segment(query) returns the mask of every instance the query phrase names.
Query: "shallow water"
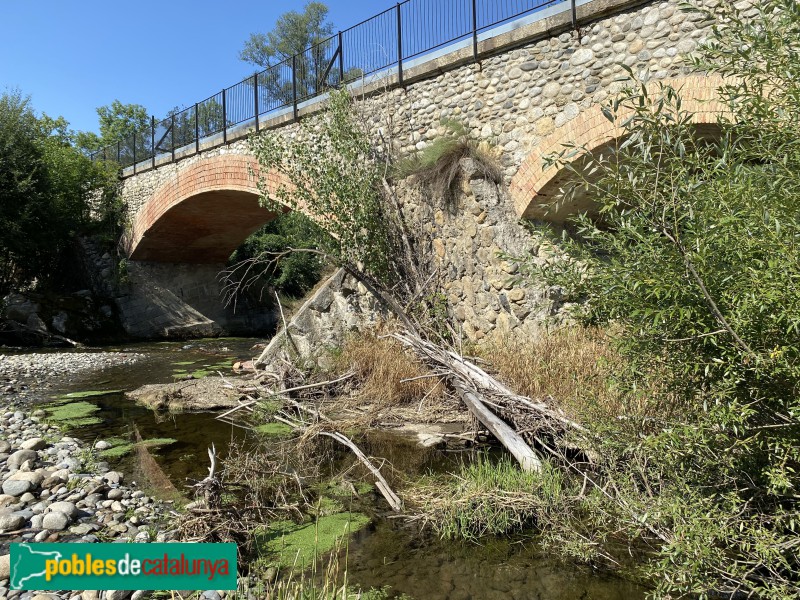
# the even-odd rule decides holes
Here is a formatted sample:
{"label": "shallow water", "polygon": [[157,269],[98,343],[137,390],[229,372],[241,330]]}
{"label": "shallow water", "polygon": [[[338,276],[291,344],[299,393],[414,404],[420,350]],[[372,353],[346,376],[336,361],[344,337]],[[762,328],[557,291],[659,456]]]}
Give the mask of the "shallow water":
{"label": "shallow water", "polygon": [[376,522],[373,528],[356,533],[348,548],[348,578],[364,586],[379,587],[389,585],[394,593],[403,593],[420,600],[577,600],[635,600],[644,597],[643,589],[615,577],[594,573],[588,569],[548,558],[546,550],[530,544],[503,539],[494,539],[481,545],[441,541],[386,520]]}
{"label": "shallow water", "polygon": [[[222,338],[187,342],[132,344],[116,349],[145,354],[145,358],[130,365],[117,366],[84,375],[64,385],[52,389],[51,395],[90,390],[123,390],[118,393],[83,399],[101,408],[96,415],[104,421],[100,424],[84,427],[69,433],[89,443],[113,437],[133,439],[134,425],[143,439],[162,438],[175,438],[177,442],[150,450],[160,467],[180,491],[188,481],[201,479],[206,475],[209,462],[206,449],[214,443],[219,456],[224,456],[231,441],[246,437],[243,430],[215,419],[213,413],[188,413],[172,415],[160,414],[138,405],[125,397],[124,393],[146,384],[174,382],[175,369],[220,371],[227,377],[232,377],[230,368],[221,364],[235,360],[248,360],[259,352],[251,347],[260,340],[234,338]],[[135,477],[141,477],[133,454],[110,462],[110,466]]]}
{"label": "shallow water", "polygon": [[[484,600],[503,599],[526,600],[636,600],[644,597],[643,589],[622,580],[548,558],[547,549],[519,541],[493,539],[481,545],[441,541],[394,520],[377,516],[371,525],[352,536],[346,551],[347,575],[350,584],[378,588],[391,585],[393,594],[406,594],[418,600]],[[213,442],[223,458],[232,439],[252,444],[245,431],[215,420],[212,413],[192,413],[163,416],[135,404],[120,393],[85,399],[96,404],[103,422],[70,433],[88,442],[111,437],[130,437],[135,424],[143,439],[171,437],[178,441],[151,451],[160,467],[180,491],[186,484],[205,476],[208,465],[206,450]],[[132,390],[146,384],[171,382],[176,368],[190,370],[216,366],[228,377],[230,369],[222,370],[221,362],[251,358],[259,352],[250,348],[259,340],[245,339],[214,339],[180,343],[132,344],[118,349],[143,353],[147,356],[133,365],[108,368],[82,377],[53,390],[53,394],[90,390]],[[452,471],[475,456],[474,451],[444,451],[421,447],[405,438],[381,432],[370,434],[358,441],[368,455],[384,457],[393,468],[384,473],[393,485],[399,485],[405,477],[421,473]],[[133,455],[110,463],[147,487]],[[342,461],[353,460],[345,451],[339,455]],[[191,365],[175,366],[190,361]]]}

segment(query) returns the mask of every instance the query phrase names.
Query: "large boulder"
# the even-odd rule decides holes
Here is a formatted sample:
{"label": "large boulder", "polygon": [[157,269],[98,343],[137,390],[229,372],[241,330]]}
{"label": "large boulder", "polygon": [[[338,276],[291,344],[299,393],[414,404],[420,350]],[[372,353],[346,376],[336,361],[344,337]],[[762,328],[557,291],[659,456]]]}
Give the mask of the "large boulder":
{"label": "large boulder", "polygon": [[229,408],[237,406],[242,395],[235,387],[218,377],[206,377],[201,379],[185,381],[167,384],[156,384],[146,385],[126,394],[133,400],[153,410],[165,410],[173,412],[205,411],[209,410]]}
{"label": "large boulder", "polygon": [[38,459],[38,455],[36,451],[28,449],[20,449],[9,456],[6,461],[6,464],[9,469],[19,469],[22,464],[28,461],[30,461],[32,465]]}

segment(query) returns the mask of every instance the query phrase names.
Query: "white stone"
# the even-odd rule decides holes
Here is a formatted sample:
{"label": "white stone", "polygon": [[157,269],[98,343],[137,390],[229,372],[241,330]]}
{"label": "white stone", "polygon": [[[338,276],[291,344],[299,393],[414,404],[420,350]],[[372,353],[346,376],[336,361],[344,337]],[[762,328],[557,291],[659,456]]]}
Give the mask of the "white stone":
{"label": "white stone", "polygon": [[594,58],[594,54],[591,49],[587,48],[580,48],[574,52],[570,59],[570,63],[574,66],[582,65],[589,62]]}
{"label": "white stone", "polygon": [[45,514],[41,525],[46,529],[53,531],[61,531],[69,525],[70,521],[69,517],[65,514],[61,512],[50,512]]}

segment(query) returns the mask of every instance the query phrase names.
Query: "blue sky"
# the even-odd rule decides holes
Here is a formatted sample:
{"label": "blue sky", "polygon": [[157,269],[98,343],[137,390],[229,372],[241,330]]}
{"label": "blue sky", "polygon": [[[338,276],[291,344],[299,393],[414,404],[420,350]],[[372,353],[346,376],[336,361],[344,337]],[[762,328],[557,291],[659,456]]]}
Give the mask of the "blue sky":
{"label": "blue sky", "polygon": [[[52,116],[63,115],[75,130],[97,131],[96,108],[118,99],[123,102],[143,104],[156,117],[163,117],[169,109],[199,101],[251,74],[254,69],[238,59],[238,53],[251,32],[270,30],[280,14],[290,10],[302,10],[305,0],[273,1],[261,0],[0,0],[0,91],[17,88],[32,98],[33,107]],[[328,0],[331,21],[339,28],[346,28],[394,4],[389,0]]]}

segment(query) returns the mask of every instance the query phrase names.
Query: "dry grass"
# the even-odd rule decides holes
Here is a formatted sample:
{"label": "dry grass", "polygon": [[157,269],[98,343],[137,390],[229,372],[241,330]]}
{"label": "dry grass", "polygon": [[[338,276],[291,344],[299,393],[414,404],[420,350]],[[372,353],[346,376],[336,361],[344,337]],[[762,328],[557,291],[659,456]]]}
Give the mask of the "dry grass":
{"label": "dry grass", "polygon": [[372,332],[350,338],[346,343],[337,361],[337,367],[343,370],[354,370],[359,384],[359,396],[380,407],[388,407],[404,405],[419,404],[423,398],[432,403],[441,400],[444,394],[444,385],[419,360],[405,350],[396,340],[378,337],[377,333]]}
{"label": "dry grass", "polygon": [[609,384],[609,377],[621,360],[612,347],[606,333],[601,329],[574,326],[543,332],[536,338],[506,340],[479,348],[479,354],[490,363],[490,369],[514,391],[532,398],[553,397],[556,405],[574,418],[586,422],[599,418],[612,417],[629,412],[629,407],[624,406],[619,394]]}

